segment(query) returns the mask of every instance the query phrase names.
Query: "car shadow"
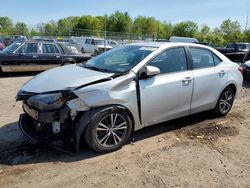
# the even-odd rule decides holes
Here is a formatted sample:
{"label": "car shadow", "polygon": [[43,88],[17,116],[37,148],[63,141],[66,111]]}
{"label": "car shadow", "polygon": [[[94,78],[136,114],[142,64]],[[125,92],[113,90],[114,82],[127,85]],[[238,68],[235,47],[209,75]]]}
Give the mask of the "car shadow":
{"label": "car shadow", "polygon": [[[12,165],[29,164],[49,162],[63,162],[70,163],[75,161],[84,160],[90,158],[96,157],[102,155],[95,152],[84,143],[81,145],[79,153],[65,153],[43,145],[34,145],[28,142],[19,129],[16,122],[0,127],[0,134],[3,138],[0,139],[1,144],[0,147],[0,164],[7,165]],[[198,114],[159,124],[153,126],[147,127],[132,134],[128,143],[127,144],[133,143],[167,132],[177,130],[183,127],[190,126],[199,122],[209,119],[214,118],[208,112],[204,112]],[[5,134],[8,139],[3,139]],[[10,140],[15,137],[14,141]],[[9,132],[9,131],[11,131],[11,136]]]}
{"label": "car shadow", "polygon": [[0,78],[4,78],[17,77],[21,77],[34,76],[42,72],[20,72],[6,73],[1,72],[0,74]]}

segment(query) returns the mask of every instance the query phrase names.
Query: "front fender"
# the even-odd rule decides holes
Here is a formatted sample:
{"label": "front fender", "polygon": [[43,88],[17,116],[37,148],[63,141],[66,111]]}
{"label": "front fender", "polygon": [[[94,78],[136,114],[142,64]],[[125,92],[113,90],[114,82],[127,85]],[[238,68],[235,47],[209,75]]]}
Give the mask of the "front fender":
{"label": "front fender", "polygon": [[[81,138],[86,128],[94,115],[100,112],[106,111],[107,110],[111,110],[115,108],[120,108],[126,111],[131,115],[131,111],[130,113],[125,107],[118,105],[112,105],[108,106],[104,106],[96,108],[93,108],[89,110],[84,112],[81,116],[75,124],[74,122],[73,133],[73,140],[76,153],[77,152],[79,152],[79,149]],[[134,121],[133,116],[131,116],[133,123],[134,125]]]}

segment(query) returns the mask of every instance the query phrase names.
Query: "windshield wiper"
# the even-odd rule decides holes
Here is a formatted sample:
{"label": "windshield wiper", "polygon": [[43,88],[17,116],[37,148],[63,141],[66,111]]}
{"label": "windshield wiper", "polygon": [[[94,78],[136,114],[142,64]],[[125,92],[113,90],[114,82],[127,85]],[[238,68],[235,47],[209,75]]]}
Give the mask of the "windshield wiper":
{"label": "windshield wiper", "polygon": [[84,68],[88,68],[89,69],[98,71],[103,72],[110,72],[108,70],[100,68],[101,67],[92,66],[88,66],[85,64],[84,63]]}

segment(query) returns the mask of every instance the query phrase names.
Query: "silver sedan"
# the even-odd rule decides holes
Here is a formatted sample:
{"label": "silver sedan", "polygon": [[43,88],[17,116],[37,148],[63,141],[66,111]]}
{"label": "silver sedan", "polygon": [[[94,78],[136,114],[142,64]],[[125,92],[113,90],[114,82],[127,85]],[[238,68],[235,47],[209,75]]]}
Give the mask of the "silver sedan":
{"label": "silver sedan", "polygon": [[239,66],[214,49],[202,45],[183,43],[156,43],[152,42],[127,45],[110,50],[90,60],[86,63],[66,66],[49,70],[38,75],[23,85],[17,95],[17,100],[23,101],[24,114],[20,116],[19,125],[22,131],[32,143],[42,142],[64,150],[71,144],[76,151],[78,151],[82,137],[92,149],[104,153],[119,149],[128,139],[131,133],[147,126],[204,111],[211,110],[218,116],[225,116],[231,109],[235,98],[240,91],[242,84],[242,75]]}

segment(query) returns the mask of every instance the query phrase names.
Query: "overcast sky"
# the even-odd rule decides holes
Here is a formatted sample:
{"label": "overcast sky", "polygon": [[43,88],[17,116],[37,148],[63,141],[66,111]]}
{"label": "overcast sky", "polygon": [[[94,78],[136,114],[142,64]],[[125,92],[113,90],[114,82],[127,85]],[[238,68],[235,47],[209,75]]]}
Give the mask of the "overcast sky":
{"label": "overcast sky", "polygon": [[[51,20],[57,20],[64,17],[73,16],[78,16],[90,14],[91,15],[101,15],[113,13],[117,10],[124,12],[128,12],[132,18],[133,18],[139,15],[148,16],[152,16],[161,21],[165,21],[175,23],[182,21],[189,20],[197,22],[200,25],[208,25],[211,27],[218,27],[222,21],[228,18],[239,21],[243,30],[245,27],[247,14],[248,10],[250,15],[250,0],[151,0],[153,1],[145,0],[2,0],[0,7],[0,16],[8,16],[15,22],[22,21],[32,26],[42,22],[47,22]],[[250,18],[248,24],[250,27]]]}

